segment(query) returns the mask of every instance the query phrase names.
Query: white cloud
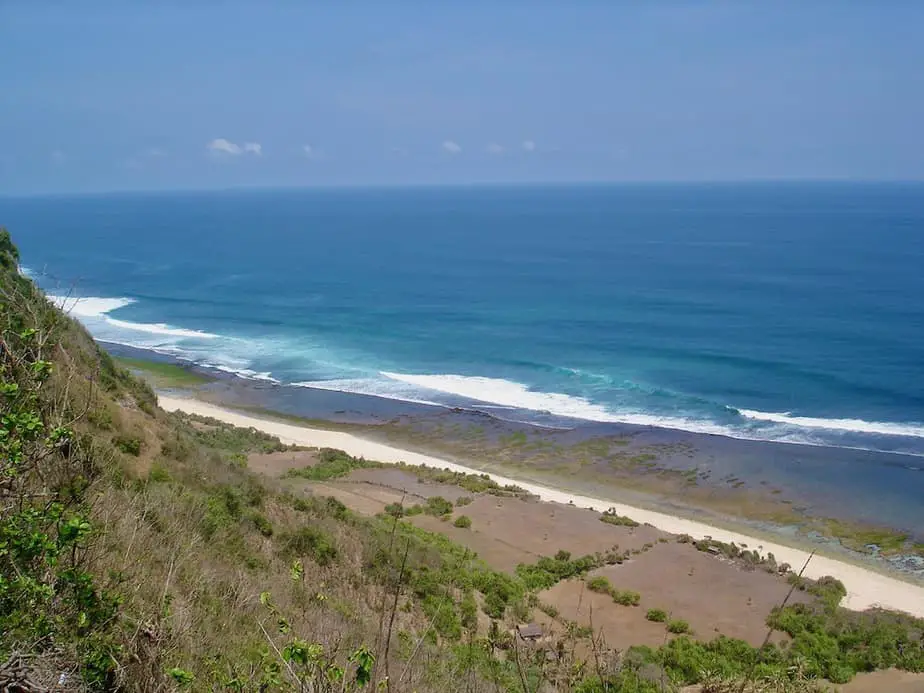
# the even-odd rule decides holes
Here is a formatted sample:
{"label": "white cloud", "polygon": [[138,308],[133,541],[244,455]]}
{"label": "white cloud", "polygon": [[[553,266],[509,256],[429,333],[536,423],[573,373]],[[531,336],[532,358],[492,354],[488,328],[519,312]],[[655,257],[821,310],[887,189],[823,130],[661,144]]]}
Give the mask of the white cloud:
{"label": "white cloud", "polygon": [[254,142],[247,142],[241,145],[223,138],[216,138],[207,144],[206,147],[209,152],[216,155],[224,155],[237,156],[243,154],[248,153],[258,156],[262,155],[262,144]]}
{"label": "white cloud", "polygon": [[216,138],[207,144],[207,148],[210,152],[223,154],[237,155],[241,154],[243,150],[239,145],[223,138]]}
{"label": "white cloud", "polygon": [[536,145],[534,141],[530,140],[526,140],[522,142],[522,149],[527,152],[532,152],[536,150]]}
{"label": "white cloud", "polygon": [[447,140],[442,143],[442,149],[446,152],[453,155],[460,153],[462,150],[461,146],[455,142],[451,140]]}
{"label": "white cloud", "polygon": [[144,155],[151,158],[161,158],[167,156],[167,152],[159,148],[153,147],[145,150]]}
{"label": "white cloud", "polygon": [[486,148],[487,153],[494,155],[500,154],[504,152],[504,148],[502,145],[495,143],[490,143]]}
{"label": "white cloud", "polygon": [[316,153],[314,149],[311,145],[305,144],[302,149],[306,157],[312,158]]}

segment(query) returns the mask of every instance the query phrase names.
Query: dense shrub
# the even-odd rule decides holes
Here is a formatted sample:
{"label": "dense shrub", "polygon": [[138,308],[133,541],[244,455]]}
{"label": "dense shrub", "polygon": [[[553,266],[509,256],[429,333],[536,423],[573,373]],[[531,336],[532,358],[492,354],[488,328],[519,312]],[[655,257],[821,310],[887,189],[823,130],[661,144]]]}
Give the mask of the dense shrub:
{"label": "dense shrub", "polygon": [[403,504],[399,503],[392,503],[385,506],[384,512],[389,515],[396,518],[400,518],[404,516],[405,512]]}
{"label": "dense shrub", "polygon": [[612,595],[613,601],[618,604],[625,606],[637,606],[640,602],[641,595],[637,592],[629,590],[613,590]]}
{"label": "dense shrub", "polygon": [[467,529],[471,527],[472,523],[471,519],[467,516],[461,514],[453,523],[455,527]]}
{"label": "dense shrub", "polygon": [[321,529],[313,527],[303,527],[293,532],[287,533],[282,539],[283,552],[293,558],[307,556],[321,566],[328,566],[338,558],[338,551],[331,537]]}
{"label": "dense shrub", "polygon": [[154,483],[165,483],[170,481],[171,479],[169,472],[164,466],[158,463],[154,463],[151,467],[148,473],[148,481]]}
{"label": "dense shrub", "polygon": [[609,524],[620,526],[624,526],[632,528],[639,526],[639,523],[628,517],[619,515],[614,510],[610,510],[600,516],[600,521]]}
{"label": "dense shrub", "polygon": [[613,587],[609,580],[604,576],[595,576],[587,581],[587,588],[591,591],[606,594],[611,594],[613,590]]}
{"label": "dense shrub", "polygon": [[601,558],[589,555],[572,560],[570,552],[565,551],[559,551],[554,558],[548,557],[542,557],[534,564],[521,564],[516,567],[516,575],[523,581],[528,590],[539,590],[546,589],[565,579],[581,576],[592,570],[601,566],[602,562]]}
{"label": "dense shrub", "polygon": [[118,436],[113,439],[113,444],[122,452],[134,456],[139,456],[141,451],[142,444],[140,439],[134,437],[122,436]]}
{"label": "dense shrub", "polygon": [[189,421],[197,425],[187,427],[188,433],[199,443],[209,448],[238,453],[249,453],[253,452],[268,453],[280,451],[288,449],[278,438],[253,428],[244,428],[236,427],[216,419],[202,416],[176,412],[170,415],[176,420]]}
{"label": "dense shrub", "polygon": [[435,496],[427,499],[424,511],[427,514],[437,516],[443,516],[451,514],[454,506],[451,502],[440,496]]}
{"label": "dense shrub", "polygon": [[662,623],[667,621],[667,614],[664,610],[660,609],[649,609],[646,613],[646,619],[649,621]]}
{"label": "dense shrub", "polygon": [[668,621],[667,625],[667,629],[670,633],[677,634],[685,634],[690,632],[690,627],[687,621],[679,619]]}
{"label": "dense shrub", "polygon": [[252,511],[249,515],[249,519],[256,529],[265,537],[271,537],[274,532],[272,524],[264,515],[256,511]]}
{"label": "dense shrub", "polygon": [[355,458],[342,451],[329,448],[322,448],[318,454],[318,460],[316,464],[302,468],[292,469],[286,473],[286,477],[297,477],[315,481],[324,481],[346,476],[355,469],[378,466],[374,463],[369,462],[361,458]]}

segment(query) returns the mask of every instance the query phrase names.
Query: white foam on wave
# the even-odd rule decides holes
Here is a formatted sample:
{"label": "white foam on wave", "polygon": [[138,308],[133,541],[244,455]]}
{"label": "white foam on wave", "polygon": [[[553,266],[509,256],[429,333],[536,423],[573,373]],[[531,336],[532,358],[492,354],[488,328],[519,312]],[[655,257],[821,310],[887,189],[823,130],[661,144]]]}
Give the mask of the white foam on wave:
{"label": "white foam on wave", "polygon": [[875,434],[890,436],[924,437],[924,424],[916,423],[900,423],[867,421],[859,419],[832,419],[794,416],[787,412],[778,413],[749,410],[739,410],[740,415],[751,420],[762,421],[804,428],[810,428],[855,433]]}
{"label": "white foam on wave", "polygon": [[453,395],[496,407],[542,412],[562,417],[604,423],[620,423],[671,428],[695,432],[731,436],[737,435],[726,426],[705,421],[676,417],[661,416],[635,412],[614,412],[585,398],[561,393],[550,393],[533,390],[523,384],[502,379],[479,376],[466,376],[453,374],[437,375],[418,375],[382,372],[385,377],[432,391]]}
{"label": "white foam on wave", "polygon": [[606,409],[583,398],[559,393],[550,393],[535,391],[520,383],[502,379],[479,376],[467,376],[451,374],[431,375],[418,375],[387,372],[380,372],[383,377],[417,387],[465,398],[471,400],[518,409],[546,412],[556,415],[601,422],[615,422],[620,420]]}
{"label": "white foam on wave", "polygon": [[388,381],[384,381],[367,378],[345,378],[327,380],[294,382],[293,386],[354,394],[366,395],[404,402],[436,406],[445,406],[445,404],[420,397],[419,389],[412,387],[404,387],[399,383],[394,383],[397,387],[390,386]]}
{"label": "white foam on wave", "polygon": [[110,325],[124,329],[166,336],[196,339],[217,339],[219,335],[202,331],[175,327],[162,323],[139,323],[114,319],[107,316],[106,320]]}
{"label": "white foam on wave", "polygon": [[108,313],[135,303],[135,299],[127,298],[79,297],[64,295],[48,295],[48,299],[52,301],[58,308],[75,317],[91,318],[96,317],[103,317]]}
{"label": "white foam on wave", "polygon": [[74,317],[88,319],[101,319],[108,325],[115,328],[169,337],[176,337],[186,339],[217,339],[218,335],[198,330],[194,330],[171,326],[163,323],[141,323],[113,318],[109,313],[136,303],[135,299],[122,297],[111,298],[97,297],[85,297],[53,295],[47,297],[57,306]]}
{"label": "white foam on wave", "polygon": [[[546,412],[557,416],[606,423],[619,423],[666,428],[752,440],[771,440],[788,443],[826,446],[837,443],[817,437],[823,430],[850,433],[924,437],[924,426],[917,424],[898,424],[846,419],[820,419],[742,410],[737,410],[742,417],[752,422],[752,427],[746,428],[700,419],[623,411],[615,412],[584,398],[560,393],[549,393],[536,391],[523,384],[495,378],[449,374],[439,375],[419,375],[383,372],[382,376],[426,390],[458,396],[492,407]],[[818,434],[813,434],[811,429],[819,429]]]}

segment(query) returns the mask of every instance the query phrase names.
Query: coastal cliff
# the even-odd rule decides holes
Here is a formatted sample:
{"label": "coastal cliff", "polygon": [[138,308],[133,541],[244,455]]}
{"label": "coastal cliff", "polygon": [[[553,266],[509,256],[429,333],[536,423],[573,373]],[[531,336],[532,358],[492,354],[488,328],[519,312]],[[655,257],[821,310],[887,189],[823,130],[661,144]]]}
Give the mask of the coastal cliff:
{"label": "coastal cliff", "polygon": [[[5,231],[0,231],[0,402],[0,688],[11,690],[211,690],[566,691],[660,691],[693,684],[707,690],[800,691],[849,682],[858,673],[893,668],[914,672],[924,670],[923,621],[896,612],[847,610],[839,606],[846,589],[833,577],[810,581],[741,547],[661,533],[628,517],[540,503],[521,487],[499,485],[477,475],[382,464],[333,450],[297,447],[256,429],[160,408],[151,387],[120,366],[18,270],[18,252]],[[483,540],[522,520],[520,540],[501,549]]]}

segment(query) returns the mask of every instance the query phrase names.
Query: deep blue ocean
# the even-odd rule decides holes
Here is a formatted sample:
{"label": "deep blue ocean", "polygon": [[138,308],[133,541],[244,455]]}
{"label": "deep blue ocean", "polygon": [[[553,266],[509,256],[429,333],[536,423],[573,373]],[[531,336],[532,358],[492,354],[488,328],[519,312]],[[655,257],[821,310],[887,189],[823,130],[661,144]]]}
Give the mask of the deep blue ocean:
{"label": "deep blue ocean", "polygon": [[0,222],[12,231],[26,270],[73,312],[99,340],[148,349],[249,378],[478,409],[509,419],[544,421],[555,417],[650,424],[741,437],[924,454],[924,185],[800,184],[656,185],[237,191],[0,199]]}

